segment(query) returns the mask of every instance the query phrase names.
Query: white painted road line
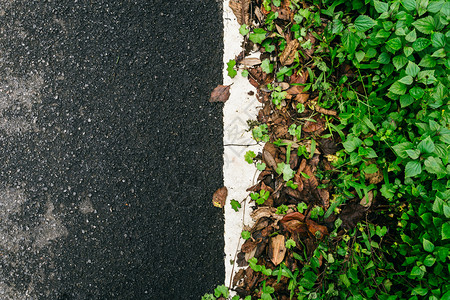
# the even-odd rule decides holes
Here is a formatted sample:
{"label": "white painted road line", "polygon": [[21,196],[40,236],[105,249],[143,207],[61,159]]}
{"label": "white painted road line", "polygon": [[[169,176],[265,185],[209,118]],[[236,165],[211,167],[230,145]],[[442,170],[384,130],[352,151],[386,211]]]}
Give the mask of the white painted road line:
{"label": "white painted road line", "polygon": [[251,96],[247,93],[251,91],[255,92],[255,88],[249,83],[247,78],[241,76],[241,71],[236,77],[232,79],[228,76],[226,69],[226,63],[241,52],[241,45],[243,38],[239,33],[239,25],[232,11],[229,7],[229,0],[225,0],[223,4],[224,39],[224,70],[223,74],[224,80],[224,84],[233,84],[231,87],[231,95],[229,99],[225,104],[223,113],[224,115],[224,166],[223,170],[224,178],[224,184],[228,189],[228,195],[227,202],[225,206],[225,268],[226,274],[225,281],[225,285],[229,286],[232,273],[237,271],[237,265],[233,269],[233,265],[229,262],[234,260],[238,249],[242,243],[240,236],[244,221],[246,225],[251,225],[249,201],[247,200],[244,217],[242,207],[238,213],[231,208],[230,201],[234,199],[240,202],[249,194],[245,190],[253,184],[256,169],[254,165],[246,163],[243,156],[247,151],[251,150],[257,153],[262,150],[262,145],[250,146],[234,146],[237,145],[251,145],[257,143],[252,139],[251,132],[247,132],[248,129],[247,120],[255,120],[260,104],[257,100],[255,95]]}

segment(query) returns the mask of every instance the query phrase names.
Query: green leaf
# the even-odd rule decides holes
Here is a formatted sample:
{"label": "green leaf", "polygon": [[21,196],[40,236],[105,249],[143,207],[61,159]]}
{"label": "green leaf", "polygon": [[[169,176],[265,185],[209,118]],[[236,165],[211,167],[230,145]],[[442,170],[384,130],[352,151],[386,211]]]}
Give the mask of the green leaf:
{"label": "green leaf", "polygon": [[405,38],[407,41],[412,43],[413,42],[417,39],[416,30],[414,29],[408,33],[405,37]]}
{"label": "green leaf", "polygon": [[423,247],[425,251],[429,252],[433,252],[433,251],[435,247],[433,243],[428,240],[424,238],[423,241]]}
{"label": "green leaf", "polygon": [[440,175],[444,175],[447,173],[446,170],[443,165],[441,159],[436,157],[431,156],[427,158],[424,163],[425,169],[430,173]]}
{"label": "green leaf", "polygon": [[417,100],[422,98],[425,92],[421,87],[415,86],[409,90],[409,92],[413,98],[414,97]]}
{"label": "green leaf", "polygon": [[412,146],[413,145],[409,142],[405,142],[397,144],[392,147],[396,154],[401,158],[407,158],[408,156],[406,152],[406,150],[411,148]]}
{"label": "green leaf", "polygon": [[256,165],[257,169],[260,171],[261,171],[265,170],[266,166],[266,164],[264,163],[259,163],[259,161]]}
{"label": "green leaf", "polygon": [[393,93],[398,95],[402,95],[405,94],[406,90],[407,90],[406,85],[397,81],[398,82],[393,83],[389,89],[389,91]]}
{"label": "green leaf", "polygon": [[431,84],[435,83],[437,79],[435,78],[434,74],[435,70],[427,70],[419,72],[418,77],[418,82],[425,84]]}
{"label": "green leaf", "polygon": [[431,35],[431,42],[433,47],[437,48],[441,48],[445,47],[446,42],[445,40],[445,36],[443,33],[439,32],[436,32]]}
{"label": "green leaf", "polygon": [[418,145],[418,149],[419,149],[421,153],[426,153],[430,154],[434,152],[435,150],[435,145],[434,143],[429,136],[428,137],[421,141]]}
{"label": "green leaf", "polygon": [[425,13],[426,13],[429,0],[418,0],[417,7],[418,15],[420,16],[424,14]]}
{"label": "green leaf", "polygon": [[267,33],[264,29],[260,28],[255,28],[253,31],[253,33],[250,33],[249,38],[253,43],[261,44],[262,42],[266,37],[266,33]]}
{"label": "green leaf", "polygon": [[225,296],[223,297],[228,298],[229,294],[229,292],[228,288],[224,285],[219,285],[221,286],[216,286],[218,287],[214,290],[214,294],[216,297]]}
{"label": "green leaf", "polygon": [[401,3],[406,10],[411,11],[416,9],[416,1],[414,0],[401,0]]}
{"label": "green leaf", "polygon": [[423,262],[425,266],[430,267],[435,263],[436,259],[437,258],[435,258],[430,254],[431,255],[427,255],[427,256],[424,260]]}
{"label": "green leaf", "polygon": [[375,0],[374,3],[374,7],[377,12],[381,14],[382,13],[387,12],[389,7],[387,3]]}
{"label": "green leaf", "polygon": [[427,16],[427,17],[419,19],[412,23],[413,26],[420,32],[424,34],[430,34],[434,31],[435,27],[435,22],[432,16]]}
{"label": "green leaf", "polygon": [[409,85],[413,83],[413,77],[412,77],[408,75],[404,77],[397,81],[404,84]]}
{"label": "green leaf", "polygon": [[268,74],[271,74],[273,71],[273,64],[271,64],[269,59],[266,59],[262,61],[261,66],[262,71]]}
{"label": "green leaf", "polygon": [[414,177],[422,173],[422,169],[421,165],[419,161],[411,161],[407,163],[405,167],[405,178],[412,177]]}
{"label": "green leaf", "polygon": [[282,174],[283,174],[283,178],[286,182],[287,181],[293,178],[296,172],[291,169],[289,164],[282,163],[278,163],[276,170],[277,173],[281,175]]}
{"label": "green leaf", "polygon": [[412,44],[412,48],[416,51],[419,52],[425,49],[430,45],[431,45],[431,41],[425,38],[419,38]]}
{"label": "green leaf", "polygon": [[381,63],[382,64],[389,64],[390,60],[390,56],[387,52],[383,52],[383,54],[382,52],[378,58],[377,62]]}
{"label": "green leaf", "polygon": [[376,164],[371,164],[367,166],[364,169],[364,173],[368,174],[372,174],[377,172],[378,170],[378,168]]}
{"label": "green leaf", "polygon": [[241,204],[237,201],[233,199],[230,202],[230,204],[233,210],[235,210],[237,213],[239,210],[240,207],[241,209]]}
{"label": "green leaf", "polygon": [[253,158],[257,157],[256,156],[256,154],[252,151],[250,150],[245,153],[244,158],[247,163],[252,164],[253,162]]}
{"label": "green leaf", "polygon": [[343,145],[345,149],[348,153],[352,152],[356,149],[362,145],[362,140],[356,137],[347,137],[347,139],[343,144]]}
{"label": "green leaf", "polygon": [[408,61],[408,59],[403,55],[397,55],[399,56],[395,56],[392,61],[394,66],[395,67],[397,71],[401,69],[404,65],[405,66]]}
{"label": "green leaf", "polygon": [[444,49],[443,48],[436,50],[431,56],[433,57],[442,58],[446,57],[447,53],[448,52]]}
{"label": "green leaf", "polygon": [[413,295],[418,295],[423,296],[427,295],[428,291],[428,289],[427,288],[423,288],[419,286],[418,286],[414,288],[411,293]]}
{"label": "green leaf", "polygon": [[377,32],[376,37],[377,38],[381,39],[388,38],[391,34],[391,32],[389,31],[383,30],[385,29],[381,29]]}
{"label": "green leaf", "polygon": [[247,25],[246,24],[242,24],[239,29],[240,34],[244,36],[245,36],[249,33],[249,29],[247,29]]}
{"label": "green leaf", "polygon": [[411,47],[405,47],[404,46],[403,51],[406,57],[409,57],[414,51],[415,50]]}
{"label": "green leaf", "polygon": [[386,45],[390,47],[395,51],[396,51],[402,48],[402,43],[400,38],[398,37],[391,39],[386,42]]}
{"label": "green leaf", "polygon": [[377,22],[371,18],[365,15],[361,15],[357,17],[354,23],[354,25],[357,31],[364,32],[373,27],[377,24]]}
{"label": "green leaf", "polygon": [[237,71],[234,68],[235,64],[236,66],[236,61],[232,59],[230,60],[229,60],[227,64],[227,68],[228,76],[232,78],[233,78],[237,75]]}
{"label": "green leaf", "polygon": [[406,74],[412,77],[414,77],[419,73],[420,69],[414,62],[410,61],[409,61],[405,71],[406,71]]}
{"label": "green leaf", "polygon": [[242,77],[248,77],[249,74],[248,69],[247,71],[246,69],[241,72]]}
{"label": "green leaf", "polygon": [[407,94],[400,96],[400,104],[402,108],[406,107],[412,104],[415,100],[411,95]]}
{"label": "green leaf", "polygon": [[358,62],[360,62],[364,59],[365,55],[366,54],[362,51],[359,51],[355,53],[355,56]]}
{"label": "green leaf", "polygon": [[251,233],[248,231],[245,230],[241,232],[241,236],[244,240],[248,240],[251,236]]}
{"label": "green leaf", "polygon": [[443,224],[441,230],[442,240],[449,239],[450,239],[450,222],[447,222]]}
{"label": "green leaf", "polygon": [[343,33],[342,38],[342,42],[345,49],[349,54],[353,54],[355,51],[360,41],[360,40],[359,36],[352,32],[351,33],[348,29]]}
{"label": "green leaf", "polygon": [[419,156],[421,152],[419,152],[421,151],[417,149],[415,150],[409,149],[407,150],[406,151],[406,152],[411,159],[416,160]]}
{"label": "green leaf", "polygon": [[422,59],[419,64],[419,66],[429,68],[434,68],[436,65],[436,59],[430,56],[432,55],[426,54]]}

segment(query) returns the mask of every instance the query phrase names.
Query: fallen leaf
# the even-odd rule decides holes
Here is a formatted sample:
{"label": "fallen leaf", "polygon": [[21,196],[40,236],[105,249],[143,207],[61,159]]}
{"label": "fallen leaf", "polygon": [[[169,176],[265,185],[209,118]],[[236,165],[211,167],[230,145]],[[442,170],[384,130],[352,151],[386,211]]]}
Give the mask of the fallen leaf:
{"label": "fallen leaf", "polygon": [[367,208],[363,206],[356,202],[350,202],[350,203],[346,205],[344,209],[341,212],[339,216],[341,219],[343,228],[347,229],[351,229],[355,227],[358,222],[363,219],[367,211]]}
{"label": "fallen leaf", "polygon": [[213,197],[212,202],[215,207],[223,208],[224,204],[225,205],[228,192],[227,188],[225,186],[220,188],[213,194]]}
{"label": "fallen leaf", "polygon": [[209,101],[212,102],[225,102],[229,99],[230,95],[230,86],[232,85],[218,85],[211,93],[211,95]]}
{"label": "fallen leaf", "polygon": [[275,266],[279,265],[283,260],[286,252],[285,242],[285,238],[284,235],[278,235],[276,236],[271,238],[269,244],[268,252],[268,256]]}
{"label": "fallen leaf", "polygon": [[[315,222],[312,220],[308,219],[307,221],[306,219],[306,223],[308,230],[311,234],[319,239],[321,239],[327,235],[328,235],[328,231],[326,226],[320,225]],[[320,236],[318,236],[317,232],[320,232]]]}
{"label": "fallen leaf", "polygon": [[240,63],[241,64],[248,67],[252,67],[256,65],[260,65],[262,63],[260,59],[256,58],[248,57],[241,60]]}
{"label": "fallen leaf", "polygon": [[283,65],[289,65],[293,63],[296,55],[297,51],[296,51],[299,45],[299,42],[296,38],[288,43],[286,47],[281,54],[280,59],[280,63]]}
{"label": "fallen leaf", "polygon": [[241,25],[245,24],[249,24],[249,10],[250,0],[230,0],[229,5],[236,17],[239,24]]}
{"label": "fallen leaf", "polygon": [[367,194],[368,197],[366,199],[366,196],[363,197],[359,204],[364,207],[366,208],[370,207],[373,201],[374,195],[373,196],[373,191],[369,191]]}
{"label": "fallen leaf", "polygon": [[312,108],[314,108],[314,110],[318,112],[326,115],[337,116],[337,112],[335,110],[331,110],[325,109],[319,106],[316,105]]}

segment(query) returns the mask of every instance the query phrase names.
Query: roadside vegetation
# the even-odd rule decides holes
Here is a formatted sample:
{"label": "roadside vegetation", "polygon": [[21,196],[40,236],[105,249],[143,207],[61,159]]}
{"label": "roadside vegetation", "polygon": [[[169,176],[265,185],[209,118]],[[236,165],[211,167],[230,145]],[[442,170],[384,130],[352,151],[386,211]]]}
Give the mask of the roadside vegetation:
{"label": "roadside vegetation", "polygon": [[[263,153],[248,152],[243,158],[260,171],[256,185],[249,187],[249,197],[254,201],[253,226],[242,232],[243,244],[235,262],[241,268],[234,276],[231,287],[218,286],[214,292],[203,296],[203,300],[230,299],[229,290],[238,292],[232,299],[450,299],[450,129],[449,125],[450,37],[450,2],[445,0],[336,0],[301,1],[297,0],[231,0],[230,4],[241,26],[240,31],[245,39],[243,52],[228,63],[229,76],[245,76],[258,90],[257,96],[262,108],[250,128],[256,141],[264,144]],[[242,204],[233,199],[230,204],[238,212]],[[247,57],[254,50],[260,53],[259,58]]]}

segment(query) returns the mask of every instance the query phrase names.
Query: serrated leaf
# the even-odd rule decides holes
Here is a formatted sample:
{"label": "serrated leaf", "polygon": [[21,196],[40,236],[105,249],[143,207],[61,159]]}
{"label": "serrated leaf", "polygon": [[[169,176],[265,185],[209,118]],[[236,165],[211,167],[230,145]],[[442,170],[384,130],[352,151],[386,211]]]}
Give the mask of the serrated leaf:
{"label": "serrated leaf", "polygon": [[425,160],[424,164],[426,171],[428,171],[430,173],[440,175],[440,174],[444,174],[447,172],[446,171],[442,163],[441,159],[436,157],[430,156]]}
{"label": "serrated leaf", "polygon": [[364,173],[368,174],[372,174],[377,172],[378,170],[378,166],[377,168],[376,164],[371,164],[369,165],[364,168]]}
{"label": "serrated leaf", "polygon": [[427,16],[427,17],[419,19],[412,23],[413,26],[420,32],[426,34],[430,34],[434,31],[435,27],[435,23],[433,17],[431,16]]}
{"label": "serrated leaf", "polygon": [[400,96],[400,104],[402,108],[406,107],[412,104],[415,100],[411,95],[407,94]]}
{"label": "serrated leaf", "polygon": [[383,29],[381,29],[377,32],[376,37],[377,38],[381,39],[388,38],[391,34],[392,33]]}
{"label": "serrated leaf", "polygon": [[405,66],[408,61],[408,59],[403,55],[398,55],[393,58],[392,62],[397,71],[401,69],[404,65]]}
{"label": "serrated leaf", "polygon": [[357,31],[364,32],[370,29],[376,25],[377,23],[376,21],[369,17],[365,15],[361,15],[357,17],[354,23],[354,25]]}
{"label": "serrated leaf", "polygon": [[390,47],[394,50],[396,51],[402,48],[402,43],[400,38],[398,37],[391,39],[386,42],[386,45]]}
{"label": "serrated leaf", "polygon": [[448,52],[444,49],[443,48],[436,50],[431,56],[433,57],[442,58],[446,57],[447,53]]}
{"label": "serrated leaf", "polygon": [[350,30],[345,30],[342,36],[342,43],[345,49],[349,54],[353,54],[355,51],[360,41],[360,40],[359,36],[354,33],[349,31]]}
{"label": "serrated leaf", "polygon": [[240,34],[244,36],[245,36],[249,33],[249,29],[247,29],[247,25],[246,24],[242,24],[239,29]]}
{"label": "serrated leaf", "polygon": [[377,12],[381,14],[382,13],[387,12],[389,7],[387,3],[375,0],[374,3],[374,7]]}
{"label": "serrated leaf", "polygon": [[425,251],[429,252],[433,252],[433,251],[435,247],[433,243],[428,240],[424,238],[423,241],[423,247]]}
{"label": "serrated leaf", "polygon": [[405,37],[405,39],[409,42],[414,42],[417,38],[416,32],[414,28],[413,30],[408,33]]}
{"label": "serrated leaf", "polygon": [[408,149],[407,151],[406,149],[406,152],[411,159],[416,160],[419,156],[421,152],[417,149],[413,150],[412,149]]}
{"label": "serrated leaf", "polygon": [[268,74],[271,74],[273,71],[273,64],[271,64],[269,59],[266,59],[262,61],[261,66],[262,71]]}
{"label": "serrated leaf", "polygon": [[417,147],[420,151],[422,153],[426,153],[430,154],[434,152],[435,150],[435,145],[434,143],[429,136],[423,140],[419,143]]}
{"label": "serrated leaf", "polygon": [[343,145],[345,149],[348,153],[352,152],[356,149],[362,145],[362,140],[356,137],[348,137],[346,141],[343,144]]}
{"label": "serrated leaf", "polygon": [[422,173],[422,168],[420,162],[416,161],[411,161],[407,163],[405,167],[405,178],[412,177],[414,177]]}
{"label": "serrated leaf", "polygon": [[436,65],[436,61],[435,59],[430,56],[432,55],[426,54],[422,59],[419,64],[419,66],[429,68],[434,68]]}
{"label": "serrated leaf", "polygon": [[419,38],[412,44],[412,48],[416,51],[419,52],[425,49],[430,45],[431,45],[431,41],[425,38]]}
{"label": "serrated leaf", "polygon": [[408,75],[404,77],[399,80],[398,82],[408,85],[412,84],[413,82],[413,77],[412,77],[409,75]]}
{"label": "serrated leaf", "polygon": [[418,0],[417,5],[417,9],[419,17],[420,16],[427,12],[427,8],[429,1],[427,0]]}
{"label": "serrated leaf", "polygon": [[406,150],[411,148],[412,146],[413,145],[409,142],[405,142],[397,144],[392,147],[396,154],[401,158],[407,158],[408,156],[406,152]]}
{"label": "serrated leaf", "polygon": [[[441,233],[442,237],[442,240],[449,239],[450,239],[450,222],[447,222],[442,225]],[[450,293],[449,296],[450,298]]]}
{"label": "serrated leaf", "polygon": [[409,90],[409,92],[413,98],[414,97],[417,100],[422,98],[425,92],[421,87],[415,86]]}
{"label": "serrated leaf", "polygon": [[425,70],[419,72],[417,77],[419,82],[427,85],[432,84],[436,82],[436,79],[434,75],[435,70]]}
{"label": "serrated leaf", "polygon": [[436,32],[431,35],[431,42],[433,47],[438,48],[442,48],[444,47],[446,42],[445,40],[445,36],[443,33],[439,32]]}
{"label": "serrated leaf", "polygon": [[411,47],[404,47],[403,50],[406,57],[409,57],[414,51],[415,50]]}
{"label": "serrated leaf", "polygon": [[414,62],[410,61],[409,61],[405,71],[408,76],[414,77],[419,73],[420,69]]}
{"label": "serrated leaf", "polygon": [[416,9],[416,1],[414,0],[401,0],[401,3],[406,10],[411,11]]}
{"label": "serrated leaf", "polygon": [[355,56],[358,62],[360,62],[364,59],[365,55],[366,54],[362,51],[359,51],[355,53]]}
{"label": "serrated leaf", "polygon": [[382,64],[389,64],[390,60],[390,55],[388,53],[384,52],[380,54],[377,61],[378,62]]}
{"label": "serrated leaf", "polygon": [[405,84],[401,83],[397,81],[398,82],[396,82],[390,86],[389,91],[397,95],[404,95],[407,89]]}

